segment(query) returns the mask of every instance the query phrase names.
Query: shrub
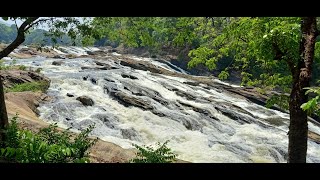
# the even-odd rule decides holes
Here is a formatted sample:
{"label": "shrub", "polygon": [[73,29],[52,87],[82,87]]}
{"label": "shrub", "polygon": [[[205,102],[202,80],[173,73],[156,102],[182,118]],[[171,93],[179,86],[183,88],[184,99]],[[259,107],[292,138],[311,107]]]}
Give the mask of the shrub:
{"label": "shrub", "polygon": [[38,133],[33,133],[28,130],[22,130],[18,128],[16,120],[17,116],[12,119],[12,120],[9,126],[5,130],[6,138],[2,145],[3,148],[0,149],[0,158],[10,161],[14,162],[29,163],[66,163],[70,162],[83,163],[89,162],[87,150],[93,146],[97,139],[91,139],[88,137],[89,133],[93,130],[93,126],[91,126],[79,134],[74,138],[72,138],[71,133],[66,130],[61,132],[57,130],[57,125],[55,124],[50,126],[46,128],[41,129]]}
{"label": "shrub", "polygon": [[144,147],[133,144],[133,146],[139,151],[136,153],[137,157],[129,161],[129,162],[136,163],[170,163],[175,161],[176,159],[176,154],[173,153],[170,148],[167,147],[168,140],[161,145],[158,141],[157,146],[159,147],[155,149],[150,146],[144,146]]}
{"label": "shrub", "polygon": [[19,65],[18,69],[21,70],[25,71],[27,68],[27,67],[23,65]]}
{"label": "shrub", "polygon": [[0,59],[0,70],[8,70],[9,68],[9,66],[7,66],[4,64],[4,60]]}
{"label": "shrub", "polygon": [[35,72],[40,73],[42,70],[42,68],[37,68],[35,71]]}

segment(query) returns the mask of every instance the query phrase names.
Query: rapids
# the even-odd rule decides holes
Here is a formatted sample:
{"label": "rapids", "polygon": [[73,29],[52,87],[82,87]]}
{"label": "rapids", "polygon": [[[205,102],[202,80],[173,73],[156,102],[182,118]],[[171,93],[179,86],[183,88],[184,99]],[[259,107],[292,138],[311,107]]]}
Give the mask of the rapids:
{"label": "rapids", "polygon": [[[130,67],[121,65],[116,59],[121,58],[121,54],[113,52],[102,59],[83,58],[65,59],[55,59],[38,56],[30,59],[19,59],[16,63],[35,68],[42,68],[42,73],[51,79],[51,84],[47,93],[55,97],[52,102],[39,105],[40,118],[50,123],[57,122],[60,127],[69,128],[73,131],[77,132],[91,124],[96,124],[92,134],[102,139],[119,145],[124,148],[132,148],[132,143],[147,145],[170,140],[168,146],[176,153],[180,159],[193,162],[286,162],[288,139],[288,114],[260,106],[238,96],[201,84],[195,86],[188,79],[134,69]],[[130,56],[134,61],[146,61],[170,71],[186,74],[189,73],[168,62],[164,63],[155,59]],[[68,54],[86,55],[88,51],[99,51],[99,48],[64,47],[55,50],[62,55]],[[320,148],[318,144],[309,140],[307,162],[320,162]],[[87,96],[94,101],[94,106],[83,106],[76,98],[83,95]],[[319,134],[320,129],[318,124],[309,122],[309,129]],[[105,63],[113,68],[102,69],[98,68],[97,62]],[[52,61],[63,61],[60,66],[52,65]],[[213,80],[217,83],[228,84],[217,80]],[[70,98],[67,93],[74,95]]]}

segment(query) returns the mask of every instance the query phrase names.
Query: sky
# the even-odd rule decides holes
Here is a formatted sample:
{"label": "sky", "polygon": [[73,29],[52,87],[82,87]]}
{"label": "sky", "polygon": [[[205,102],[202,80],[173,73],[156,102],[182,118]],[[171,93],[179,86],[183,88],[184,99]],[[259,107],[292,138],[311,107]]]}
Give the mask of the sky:
{"label": "sky", "polygon": [[[5,24],[10,25],[14,24],[14,21],[10,20],[5,21],[1,18],[0,17],[0,22]],[[17,24],[20,25],[21,23],[22,22],[18,20]]]}

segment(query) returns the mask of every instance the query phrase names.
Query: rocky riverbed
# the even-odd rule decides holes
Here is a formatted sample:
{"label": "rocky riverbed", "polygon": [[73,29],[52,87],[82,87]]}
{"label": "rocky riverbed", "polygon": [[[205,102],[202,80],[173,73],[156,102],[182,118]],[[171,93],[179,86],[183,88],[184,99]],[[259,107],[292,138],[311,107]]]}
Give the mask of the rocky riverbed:
{"label": "rocky riverbed", "polygon": [[[277,110],[278,108],[268,109],[263,106],[267,97],[259,94],[254,90],[222,82],[213,77],[193,76],[184,70],[161,57],[153,58],[140,57],[130,54],[123,54],[115,49],[107,48],[95,48],[61,47],[49,56],[39,53],[34,55],[30,58],[24,58],[17,60],[17,64],[28,66],[34,69],[41,68],[44,75],[50,79],[51,83],[47,94],[51,99],[38,104],[39,119],[49,123],[57,122],[61,128],[71,127],[72,131],[77,132],[91,124],[97,125],[92,134],[104,140],[115,144],[126,152],[131,148],[132,143],[143,145],[170,140],[169,145],[180,159],[192,162],[286,162],[287,147],[288,114]],[[320,155],[317,150],[318,148],[320,128],[318,123],[310,119],[309,126],[309,137],[308,162],[320,162]],[[12,59],[8,58],[5,62],[9,63]],[[124,160],[129,157],[122,154]],[[122,159],[114,157],[107,159]],[[19,48],[16,53],[20,53]]]}

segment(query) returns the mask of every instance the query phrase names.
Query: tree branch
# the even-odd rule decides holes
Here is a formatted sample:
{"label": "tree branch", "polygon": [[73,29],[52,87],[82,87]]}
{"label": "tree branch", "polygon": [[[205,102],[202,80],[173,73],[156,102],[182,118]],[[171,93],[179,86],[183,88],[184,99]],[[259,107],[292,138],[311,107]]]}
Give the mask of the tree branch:
{"label": "tree branch", "polygon": [[248,41],[243,38],[244,37],[239,37],[243,42],[247,43]]}
{"label": "tree branch", "polygon": [[46,19],[39,19],[38,21],[32,22],[34,23],[27,25],[29,26],[25,28],[25,32],[26,31],[32,27],[39,24],[41,22],[43,22],[54,19],[52,18],[48,18]]}
{"label": "tree branch", "polygon": [[18,32],[18,26],[16,22],[16,18],[14,21],[15,23],[16,29]]}
{"label": "tree branch", "polygon": [[280,50],[280,49],[277,43],[274,42],[273,41],[272,46],[275,52],[275,58],[276,60],[280,60],[284,58],[282,57],[285,56],[284,52]]}
{"label": "tree branch", "polygon": [[7,56],[8,55],[16,48],[25,41],[25,32],[32,26],[26,27],[31,24],[39,18],[40,17],[29,17],[29,18],[25,20],[19,28],[18,30],[16,39],[4,49],[0,52],[0,59]]}
{"label": "tree branch", "polygon": [[275,59],[278,60],[285,60],[287,63],[292,75],[294,75],[296,73],[296,69],[294,63],[291,58],[288,58],[284,59],[284,57],[286,53],[282,51],[281,50],[278,45],[278,44],[274,42],[273,41],[272,46],[275,52]]}

